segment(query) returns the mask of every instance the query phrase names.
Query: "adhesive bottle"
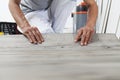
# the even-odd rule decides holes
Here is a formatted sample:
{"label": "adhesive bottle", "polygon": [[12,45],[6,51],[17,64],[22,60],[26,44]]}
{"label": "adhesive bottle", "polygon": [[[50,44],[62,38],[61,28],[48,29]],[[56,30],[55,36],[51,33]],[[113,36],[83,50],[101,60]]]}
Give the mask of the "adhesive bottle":
{"label": "adhesive bottle", "polygon": [[85,2],[81,2],[80,5],[77,5],[76,10],[75,14],[74,12],[73,15],[73,33],[77,33],[77,30],[84,26],[85,26],[85,25],[87,21],[87,14],[88,8],[86,3]]}

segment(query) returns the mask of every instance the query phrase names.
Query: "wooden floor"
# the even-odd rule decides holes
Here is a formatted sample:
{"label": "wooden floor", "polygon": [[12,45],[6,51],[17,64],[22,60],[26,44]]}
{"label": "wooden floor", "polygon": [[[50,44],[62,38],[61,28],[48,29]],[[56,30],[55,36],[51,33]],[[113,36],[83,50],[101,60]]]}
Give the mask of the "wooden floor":
{"label": "wooden floor", "polygon": [[25,37],[21,35],[5,36],[0,36],[0,80],[120,80],[120,41],[114,36],[116,35],[108,34],[96,34],[93,39],[92,43],[87,46],[83,47],[80,46],[79,43],[74,43],[74,35],[72,34],[48,34],[50,35],[45,34],[44,37],[46,42],[42,44],[36,45],[30,44]]}

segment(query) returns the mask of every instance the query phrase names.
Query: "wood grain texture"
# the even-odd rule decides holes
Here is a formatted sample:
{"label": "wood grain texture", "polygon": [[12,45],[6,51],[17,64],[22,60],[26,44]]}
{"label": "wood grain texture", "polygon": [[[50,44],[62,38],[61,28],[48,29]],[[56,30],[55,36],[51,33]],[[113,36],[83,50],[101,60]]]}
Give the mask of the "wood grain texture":
{"label": "wood grain texture", "polygon": [[96,34],[93,39],[91,44],[87,45],[89,46],[81,47],[78,43],[74,43],[74,35],[72,34],[46,34],[44,35],[45,41],[43,44],[35,45],[29,43],[27,39],[23,36],[22,35],[4,36],[0,36],[0,80],[120,80],[120,75],[119,77],[120,71],[120,41],[114,36],[116,35],[108,34]]}

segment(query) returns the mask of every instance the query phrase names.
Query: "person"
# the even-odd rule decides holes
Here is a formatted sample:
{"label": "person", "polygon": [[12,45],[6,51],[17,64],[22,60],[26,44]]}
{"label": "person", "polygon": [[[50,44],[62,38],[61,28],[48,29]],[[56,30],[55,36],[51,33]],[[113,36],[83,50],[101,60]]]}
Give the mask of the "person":
{"label": "person", "polygon": [[[9,0],[9,7],[10,11],[16,22],[19,27],[18,28],[28,39],[31,43],[40,43],[44,42],[44,37],[43,39],[42,33],[63,33],[64,26],[67,20],[67,18],[71,12],[75,4],[76,0]],[[88,44],[91,38],[93,33],[94,33],[94,28],[96,21],[98,13],[98,9],[95,0],[84,0],[84,2],[88,5],[89,9],[88,14],[88,18],[85,26],[84,27],[79,29],[75,39],[75,42],[78,42],[81,37],[81,41],[80,44],[83,46]]]}

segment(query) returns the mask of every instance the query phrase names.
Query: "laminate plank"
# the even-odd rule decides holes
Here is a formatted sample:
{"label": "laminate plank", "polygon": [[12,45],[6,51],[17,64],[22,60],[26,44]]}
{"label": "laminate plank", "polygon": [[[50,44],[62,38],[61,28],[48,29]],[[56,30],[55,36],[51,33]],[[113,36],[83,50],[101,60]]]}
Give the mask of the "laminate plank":
{"label": "laminate plank", "polygon": [[10,36],[12,35],[5,36],[1,36],[0,39],[0,80],[120,80],[119,73],[120,75],[120,41],[112,34],[97,34],[93,37],[92,42],[92,43],[87,46],[82,47],[78,44],[80,43],[74,43],[74,34],[44,34],[45,42],[42,44],[35,45],[28,42],[28,41],[24,36],[20,35],[16,35]]}

